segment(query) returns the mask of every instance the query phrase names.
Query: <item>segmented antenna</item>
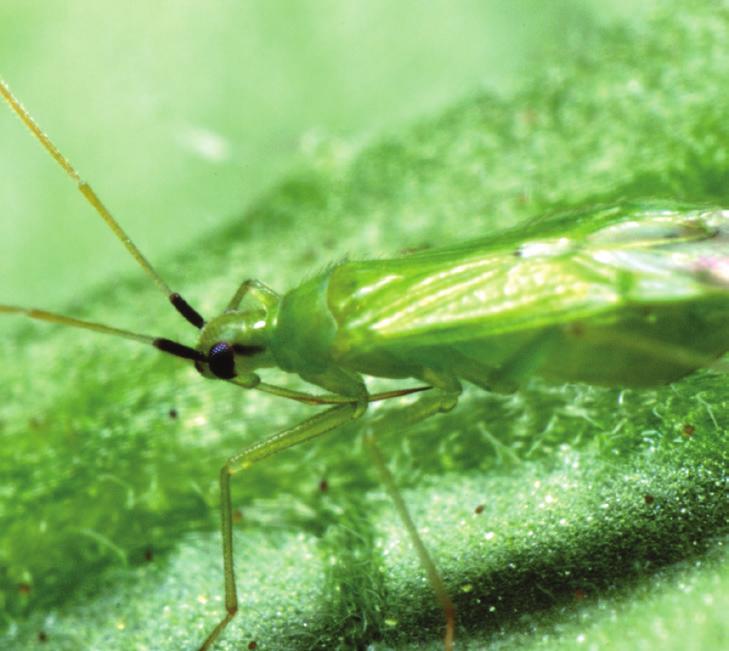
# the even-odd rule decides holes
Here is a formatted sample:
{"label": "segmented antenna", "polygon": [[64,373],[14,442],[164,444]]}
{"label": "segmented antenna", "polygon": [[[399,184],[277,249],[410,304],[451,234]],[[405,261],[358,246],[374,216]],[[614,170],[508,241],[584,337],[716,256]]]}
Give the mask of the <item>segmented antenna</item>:
{"label": "segmented antenna", "polygon": [[13,94],[5,81],[0,77],[0,94],[14,112],[51,156],[72,180],[86,200],[90,204],[145,272],[165,295],[178,312],[190,323],[198,329],[202,328],[205,322],[202,316],[177,293],[172,291],[167,284],[151,265],[103,203],[89,184],[83,180],[68,159],[63,155]]}
{"label": "segmented antenna", "polygon": [[39,309],[0,304],[0,314],[19,314],[35,320],[60,324],[66,326],[89,330],[100,333],[123,338],[151,345],[163,352],[180,358],[203,362],[207,361],[207,357],[195,349],[165,338],[154,337],[94,322],[83,320],[44,310]]}

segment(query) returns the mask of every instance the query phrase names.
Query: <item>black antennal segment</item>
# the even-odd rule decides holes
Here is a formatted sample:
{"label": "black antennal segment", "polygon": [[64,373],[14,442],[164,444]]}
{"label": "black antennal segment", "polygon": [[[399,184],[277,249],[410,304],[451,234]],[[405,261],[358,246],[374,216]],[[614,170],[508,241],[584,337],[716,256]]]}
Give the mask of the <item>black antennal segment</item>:
{"label": "black antennal segment", "polygon": [[188,359],[200,362],[207,362],[207,356],[195,349],[165,338],[158,338],[153,340],[152,345],[161,351],[184,359]]}
{"label": "black antennal segment", "polygon": [[169,300],[178,312],[190,323],[197,328],[200,329],[205,325],[205,319],[178,293],[174,292],[169,295]]}

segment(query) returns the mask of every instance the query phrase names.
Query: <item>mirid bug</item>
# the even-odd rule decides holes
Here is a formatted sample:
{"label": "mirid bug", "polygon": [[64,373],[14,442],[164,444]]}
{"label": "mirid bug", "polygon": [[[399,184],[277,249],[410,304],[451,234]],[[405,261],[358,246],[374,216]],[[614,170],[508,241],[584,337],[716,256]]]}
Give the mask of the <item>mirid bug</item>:
{"label": "mirid bug", "polygon": [[[208,320],[168,286],[133,243],[94,192],[30,117],[1,80],[2,97],[42,144],[181,316],[201,332],[195,347],[32,308],[0,304],[0,311],[131,339],[192,363],[203,376],[327,409],[297,425],[257,442],[230,457],[221,469],[220,479],[226,612],[199,648],[210,649],[239,609],[234,570],[230,477],[275,453],[314,438],[365,415],[369,403],[423,392],[407,410],[387,412],[365,428],[364,440],[418,554],[445,615],[445,648],[452,648],[456,616],[444,584],[419,535],[376,442],[378,434],[401,429],[456,406],[463,380],[489,391],[512,391],[533,374],[554,382],[584,382],[612,386],[656,386],[711,365],[729,348],[729,332],[724,328],[729,312],[729,268],[726,257],[729,212],[656,202],[595,207],[551,217],[475,241],[386,260],[340,262],[281,296],[256,279],[243,281],[221,315]],[[325,393],[304,393],[262,382],[257,370],[273,367],[299,376]],[[418,386],[372,394],[368,390],[363,376],[418,380]]]}

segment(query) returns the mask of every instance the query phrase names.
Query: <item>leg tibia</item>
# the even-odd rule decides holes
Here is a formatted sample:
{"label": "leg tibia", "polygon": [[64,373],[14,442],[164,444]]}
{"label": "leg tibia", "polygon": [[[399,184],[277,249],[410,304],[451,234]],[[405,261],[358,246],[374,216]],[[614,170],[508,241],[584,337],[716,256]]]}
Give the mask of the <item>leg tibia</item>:
{"label": "leg tibia", "polygon": [[226,614],[219,622],[200,647],[200,651],[208,651],[238,610],[238,604],[234,568],[232,525],[232,507],[230,487],[230,479],[232,475],[249,468],[255,463],[278,452],[321,435],[353,419],[357,412],[357,406],[352,403],[345,403],[318,414],[291,428],[273,435],[244,449],[231,457],[222,468],[220,474],[221,508],[221,525],[223,540],[224,585]]}
{"label": "leg tibia", "polygon": [[451,651],[453,643],[455,623],[455,610],[439,572],[424,543],[410,514],[376,440],[379,433],[399,432],[403,429],[438,413],[452,409],[457,402],[458,394],[439,391],[432,394],[422,396],[416,403],[401,410],[385,414],[369,427],[364,437],[365,443],[370,453],[375,467],[378,471],[385,487],[406,530],[444,614],[445,628],[444,646],[447,651]]}

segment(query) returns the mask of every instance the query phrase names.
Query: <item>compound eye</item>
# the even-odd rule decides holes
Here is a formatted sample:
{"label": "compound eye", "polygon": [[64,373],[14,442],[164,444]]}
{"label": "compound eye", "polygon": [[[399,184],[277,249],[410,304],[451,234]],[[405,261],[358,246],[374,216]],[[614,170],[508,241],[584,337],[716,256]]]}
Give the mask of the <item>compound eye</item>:
{"label": "compound eye", "polygon": [[208,356],[208,364],[211,372],[217,377],[221,379],[231,379],[236,376],[235,367],[235,353],[233,347],[229,344],[225,342],[220,342],[213,345],[210,349]]}

